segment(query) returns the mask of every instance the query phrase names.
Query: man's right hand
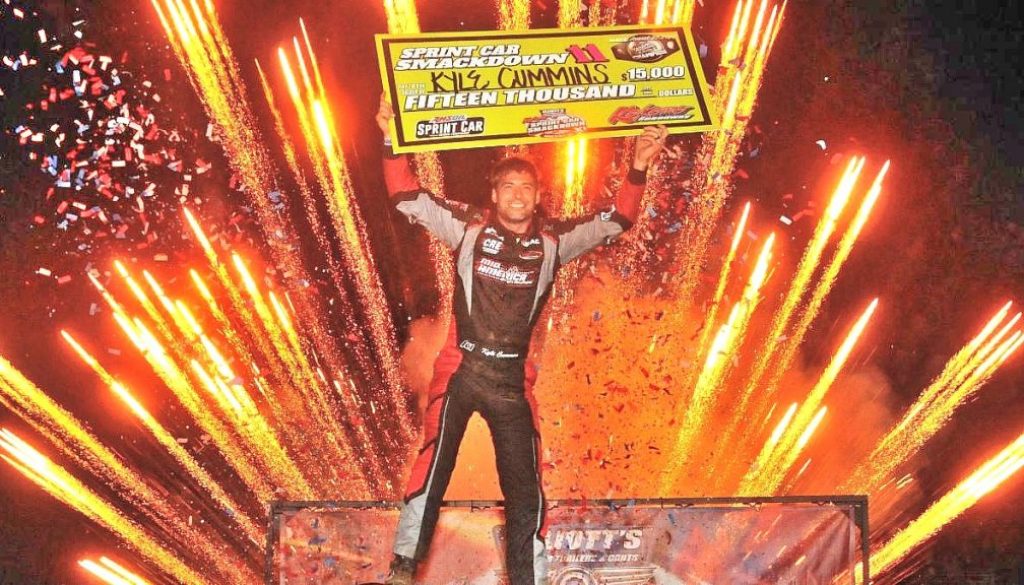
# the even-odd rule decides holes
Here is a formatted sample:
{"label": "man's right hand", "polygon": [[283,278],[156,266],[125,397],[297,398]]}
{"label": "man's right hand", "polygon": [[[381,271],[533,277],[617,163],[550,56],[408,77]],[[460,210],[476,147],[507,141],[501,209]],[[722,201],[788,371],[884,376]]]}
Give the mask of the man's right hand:
{"label": "man's right hand", "polygon": [[385,94],[382,93],[381,96],[379,108],[377,113],[375,119],[381,131],[387,139],[390,135],[390,123],[394,116],[394,112],[390,102]]}

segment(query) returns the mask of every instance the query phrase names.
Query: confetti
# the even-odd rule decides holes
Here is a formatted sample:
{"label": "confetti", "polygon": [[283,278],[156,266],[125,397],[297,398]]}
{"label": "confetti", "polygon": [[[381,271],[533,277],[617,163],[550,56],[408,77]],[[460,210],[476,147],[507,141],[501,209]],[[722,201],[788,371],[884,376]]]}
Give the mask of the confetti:
{"label": "confetti", "polygon": [[[3,56],[4,64],[15,71],[38,61],[53,64],[40,85],[37,98],[23,106],[23,119],[15,124],[12,132],[25,158],[53,181],[41,196],[41,211],[31,219],[36,226],[52,226],[58,251],[89,253],[109,239],[145,247],[153,243],[155,234],[167,217],[177,219],[177,199],[160,196],[171,189],[156,190],[156,185],[179,185],[175,192],[188,196],[194,176],[209,175],[214,167],[210,156],[182,155],[186,152],[198,154],[201,137],[178,130],[163,120],[166,114],[153,83],[138,73],[123,68],[130,64],[126,53],[119,60],[80,44],[63,51],[59,46],[39,49],[39,55]],[[41,44],[55,39],[55,35],[34,27]]]}

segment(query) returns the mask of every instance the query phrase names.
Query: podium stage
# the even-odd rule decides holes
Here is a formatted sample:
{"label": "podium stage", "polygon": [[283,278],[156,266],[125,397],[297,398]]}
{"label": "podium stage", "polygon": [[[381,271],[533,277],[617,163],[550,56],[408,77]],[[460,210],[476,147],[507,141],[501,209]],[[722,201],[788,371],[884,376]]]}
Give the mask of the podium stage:
{"label": "podium stage", "polygon": [[[567,500],[547,502],[546,533],[550,585],[800,585],[869,583],[868,558],[867,498],[862,496],[812,497],[607,500]],[[265,577],[267,585],[306,585],[384,582],[400,503],[391,502],[276,502],[271,508]],[[416,581],[423,585],[499,585],[507,582],[503,570],[503,516],[500,501],[457,501],[444,504],[428,559],[423,562]]]}

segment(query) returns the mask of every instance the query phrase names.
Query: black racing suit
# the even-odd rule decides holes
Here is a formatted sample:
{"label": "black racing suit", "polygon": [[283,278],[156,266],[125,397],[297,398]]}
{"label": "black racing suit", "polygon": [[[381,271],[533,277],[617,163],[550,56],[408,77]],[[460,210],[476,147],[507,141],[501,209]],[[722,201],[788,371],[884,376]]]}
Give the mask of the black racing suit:
{"label": "black racing suit", "polygon": [[[506,502],[506,567],[511,585],[535,585],[546,581],[546,554],[543,539],[544,499],[541,486],[539,436],[532,390],[537,371],[526,358],[531,335],[559,267],[588,250],[612,240],[631,226],[630,220],[613,209],[573,221],[534,220],[526,234],[518,235],[506,229],[490,212],[434,196],[418,185],[404,157],[386,156],[384,166],[388,189],[399,211],[434,234],[456,253],[456,282],[453,323],[446,343],[435,362],[424,421],[424,443],[414,464],[398,526],[394,553],[419,560],[426,555],[465,429],[472,412],[479,412],[492,431],[500,486]],[[631,171],[617,198],[636,210],[644,181],[644,172]]]}

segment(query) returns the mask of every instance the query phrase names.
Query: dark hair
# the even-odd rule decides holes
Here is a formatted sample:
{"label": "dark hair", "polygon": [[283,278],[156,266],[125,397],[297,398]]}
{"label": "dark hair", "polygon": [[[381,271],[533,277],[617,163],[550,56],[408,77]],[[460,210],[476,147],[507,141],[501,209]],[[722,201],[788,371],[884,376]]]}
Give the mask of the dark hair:
{"label": "dark hair", "polygon": [[518,172],[530,174],[533,177],[534,181],[539,183],[539,174],[534,164],[530,161],[524,158],[518,157],[508,157],[493,164],[490,170],[488,178],[492,188],[497,189],[500,180],[507,174],[513,172]]}

